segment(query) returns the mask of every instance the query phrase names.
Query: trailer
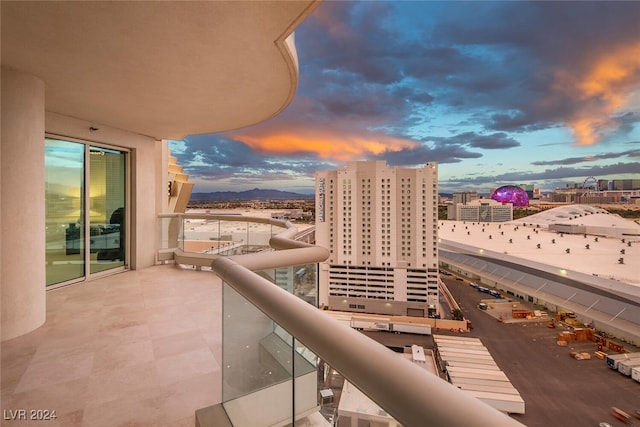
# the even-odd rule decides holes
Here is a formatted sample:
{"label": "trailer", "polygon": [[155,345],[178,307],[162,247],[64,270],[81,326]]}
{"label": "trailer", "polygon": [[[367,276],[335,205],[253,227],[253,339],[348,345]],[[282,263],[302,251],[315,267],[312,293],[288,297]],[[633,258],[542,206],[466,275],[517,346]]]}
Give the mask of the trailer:
{"label": "trailer", "polygon": [[480,347],[484,348],[484,346],[480,340],[460,340],[438,339],[433,340],[438,346],[443,347],[453,346],[454,347]]}
{"label": "trailer", "polygon": [[481,354],[488,355],[489,351],[485,347],[481,346],[457,345],[447,345],[445,346],[441,345],[437,345],[436,347],[438,351],[447,352],[447,351],[452,352],[458,352],[470,354],[474,354],[473,351],[476,354]]}
{"label": "trailer", "polygon": [[455,353],[463,355],[478,355],[491,357],[489,351],[485,349],[476,349],[458,348],[450,347],[442,348],[438,347],[438,353],[444,353],[453,354]]}
{"label": "trailer", "polygon": [[452,384],[458,387],[462,385],[475,386],[480,386],[497,387],[507,389],[515,389],[511,383],[507,380],[482,379],[478,378],[471,378],[457,377]]}
{"label": "trailer", "polygon": [[640,367],[640,358],[634,358],[636,359],[631,359],[624,361],[619,361],[617,370],[624,375],[629,376],[631,375],[631,370],[635,367]]}
{"label": "trailer", "polygon": [[489,392],[510,395],[518,395],[519,397],[519,392],[512,386],[508,387],[504,387],[488,385],[471,384],[467,384],[456,382],[455,386],[463,390],[469,390]]}
{"label": "trailer", "polygon": [[472,358],[493,360],[492,356],[488,353],[482,353],[459,351],[459,349],[446,349],[442,350],[437,350],[437,354],[450,356],[451,357]]}
{"label": "trailer", "polygon": [[391,331],[398,333],[405,333],[425,335],[431,335],[431,326],[426,324],[413,323],[403,322],[393,322],[391,325]]}
{"label": "trailer", "polygon": [[495,363],[494,359],[490,355],[482,354],[472,354],[456,352],[454,351],[444,350],[437,353],[442,359],[451,358],[461,360],[475,361],[487,363]]}
{"label": "trailer", "polygon": [[489,405],[502,412],[509,414],[525,414],[525,403],[521,396],[519,395],[496,393],[472,390],[466,390],[466,392]]}
{"label": "trailer", "polygon": [[390,323],[389,319],[374,318],[356,317],[352,317],[350,323],[351,328],[359,330],[390,331]]}
{"label": "trailer", "polygon": [[475,363],[479,365],[496,365],[495,360],[489,357],[475,356],[470,356],[470,357],[456,353],[439,353],[435,355],[441,360],[446,361],[450,360],[468,363]]}
{"label": "trailer", "polygon": [[492,366],[490,367],[498,366],[495,361],[491,360],[486,360],[470,359],[462,357],[441,357],[442,363],[446,363],[452,365],[455,363],[461,363],[483,367]]}
{"label": "trailer", "polygon": [[607,356],[606,359],[607,366],[612,369],[617,370],[619,362],[640,357],[640,352],[636,352],[634,353],[625,353],[610,355]]}
{"label": "trailer", "polygon": [[467,368],[477,369],[481,369],[489,371],[500,371],[500,369],[497,365],[493,364],[494,365],[486,364],[480,364],[473,362],[467,362],[455,361],[448,359],[447,360],[443,360],[443,364],[448,368],[452,367]]}
{"label": "trailer", "polygon": [[631,375],[632,379],[640,383],[640,367],[633,367],[631,371]]}
{"label": "trailer", "polygon": [[455,378],[461,377],[466,378],[486,379],[495,380],[504,380],[509,381],[505,373],[501,371],[490,371],[482,369],[467,368],[455,367],[447,367],[446,371],[449,378],[454,379],[450,382],[455,382]]}
{"label": "trailer", "polygon": [[480,338],[469,337],[461,336],[443,335],[437,334],[439,335],[434,335],[434,339],[438,341],[448,341],[469,342],[481,342]]}

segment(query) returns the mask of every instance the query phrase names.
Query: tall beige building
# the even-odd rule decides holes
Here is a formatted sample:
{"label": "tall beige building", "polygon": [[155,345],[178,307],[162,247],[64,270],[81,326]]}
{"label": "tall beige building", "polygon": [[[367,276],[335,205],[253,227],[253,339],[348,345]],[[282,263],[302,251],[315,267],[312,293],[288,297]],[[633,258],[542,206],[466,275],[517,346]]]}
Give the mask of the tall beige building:
{"label": "tall beige building", "polygon": [[319,303],[333,310],[337,310],[424,317],[437,314],[438,290],[437,218],[438,212],[437,164],[429,163],[420,168],[389,168],[385,161],[349,162],[344,169],[316,172],[316,243],[329,249],[330,257],[319,268]]}

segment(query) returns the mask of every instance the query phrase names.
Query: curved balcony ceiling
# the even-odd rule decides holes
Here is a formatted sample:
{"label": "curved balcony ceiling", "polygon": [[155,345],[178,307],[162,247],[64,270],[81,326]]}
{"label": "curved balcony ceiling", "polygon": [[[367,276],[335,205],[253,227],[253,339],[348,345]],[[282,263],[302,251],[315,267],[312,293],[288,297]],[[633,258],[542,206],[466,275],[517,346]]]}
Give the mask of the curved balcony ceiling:
{"label": "curved balcony ceiling", "polygon": [[2,65],[38,76],[45,82],[46,110],[159,138],[179,139],[188,134],[219,132],[247,126],[266,120],[283,110],[293,100],[298,80],[297,59],[293,44],[286,41],[295,29],[319,4],[317,0],[297,1],[229,1],[93,2],[48,2],[1,1]]}

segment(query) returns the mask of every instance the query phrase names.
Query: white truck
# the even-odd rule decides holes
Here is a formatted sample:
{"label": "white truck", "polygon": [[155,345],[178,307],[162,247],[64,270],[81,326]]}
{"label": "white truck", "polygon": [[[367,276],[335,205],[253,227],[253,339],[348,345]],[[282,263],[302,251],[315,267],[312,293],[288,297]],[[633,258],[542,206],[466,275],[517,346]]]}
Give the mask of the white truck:
{"label": "white truck", "polygon": [[612,369],[617,370],[618,368],[618,363],[626,361],[630,359],[640,358],[640,352],[635,352],[633,353],[625,353],[610,355],[607,356],[606,359],[607,366]]}
{"label": "white truck", "polygon": [[431,335],[431,327],[430,325],[414,323],[402,322],[395,322],[395,320],[392,324],[392,331],[396,333],[406,333],[426,335]]}
{"label": "white truck", "polygon": [[389,319],[370,318],[360,317],[352,317],[350,323],[351,328],[359,330],[365,330],[372,331],[370,330],[381,331],[390,331],[390,323]]}
{"label": "white truck", "polygon": [[631,375],[632,379],[638,382],[640,382],[640,367],[633,367],[631,371]]}
{"label": "white truck", "polygon": [[618,372],[622,373],[623,375],[630,376],[631,374],[632,369],[636,367],[640,367],[640,358],[634,358],[636,359],[631,359],[623,361],[619,361],[618,366]]}

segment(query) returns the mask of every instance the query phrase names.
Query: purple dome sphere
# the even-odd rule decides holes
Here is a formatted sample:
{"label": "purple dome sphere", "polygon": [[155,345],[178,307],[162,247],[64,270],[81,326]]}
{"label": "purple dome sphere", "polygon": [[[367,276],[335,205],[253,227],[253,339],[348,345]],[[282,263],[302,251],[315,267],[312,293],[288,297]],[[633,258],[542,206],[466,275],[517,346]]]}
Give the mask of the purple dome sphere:
{"label": "purple dome sphere", "polygon": [[491,195],[491,199],[495,200],[502,203],[512,203],[514,207],[523,207],[529,205],[529,199],[526,191],[521,188],[517,186],[511,185],[507,185],[497,188]]}

